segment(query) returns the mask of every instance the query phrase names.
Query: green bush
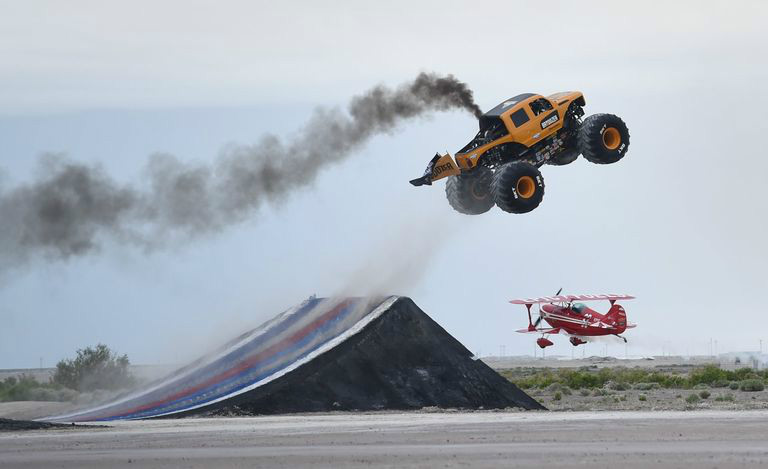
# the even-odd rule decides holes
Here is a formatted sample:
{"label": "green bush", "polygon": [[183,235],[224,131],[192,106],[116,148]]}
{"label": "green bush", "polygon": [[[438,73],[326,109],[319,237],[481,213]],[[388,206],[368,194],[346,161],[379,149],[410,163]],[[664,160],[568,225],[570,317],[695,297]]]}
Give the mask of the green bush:
{"label": "green bush", "polygon": [[579,394],[583,397],[589,396],[590,395],[590,391],[587,389],[581,389],[579,392]]}
{"label": "green bush", "polygon": [[556,382],[551,384],[545,389],[549,392],[554,392],[561,391],[563,387],[560,383]]}
{"label": "green bush", "polygon": [[742,381],[748,379],[752,379],[764,377],[762,374],[756,373],[753,369],[749,368],[741,368],[732,372],[730,379],[738,381]]}
{"label": "green bush", "polygon": [[606,381],[605,376],[599,373],[594,373],[584,369],[580,369],[578,370],[569,370],[569,372],[564,373],[563,379],[569,387],[574,389],[602,387]]}
{"label": "green bush", "polygon": [[638,400],[641,401],[646,401],[647,399],[647,397],[645,395],[641,394],[638,396]]}
{"label": "green bush", "polygon": [[710,392],[706,390],[701,390],[698,395],[702,399],[707,399],[709,398],[711,394]]}
{"label": "green bush", "polygon": [[699,401],[700,400],[698,395],[694,394],[690,394],[685,400],[687,403],[692,404],[698,403]]}
{"label": "green bush", "polygon": [[130,373],[129,368],[130,363],[126,355],[119,356],[103,344],[99,344],[95,347],[88,347],[78,350],[76,359],[64,359],[57,364],[53,382],[78,391],[87,392],[98,390],[113,390],[126,388],[134,383],[134,379]]}
{"label": "green bush", "polygon": [[74,400],[77,396],[76,392],[63,388],[61,385],[49,383],[40,383],[32,377],[27,375],[22,375],[19,377],[9,377],[0,382],[0,401],[69,401]]}
{"label": "green bush", "polygon": [[740,390],[747,392],[755,392],[764,390],[764,385],[762,380],[756,379],[747,379],[740,382]]}
{"label": "green bush", "polygon": [[553,400],[558,401],[562,399],[562,393],[559,391],[555,392],[555,393],[553,397]]}
{"label": "green bush", "polygon": [[731,402],[734,401],[734,397],[733,395],[729,393],[730,394],[721,395],[716,397],[715,400],[716,401],[720,402],[725,401]]}
{"label": "green bush", "polygon": [[633,387],[634,389],[639,390],[647,391],[648,390],[658,389],[660,387],[658,383],[654,382],[639,382],[641,383],[636,383]]}
{"label": "green bush", "polygon": [[713,365],[706,365],[706,366],[692,370],[689,376],[689,379],[691,386],[695,386],[699,384],[703,384],[710,385],[721,380],[728,380],[730,372],[719,368],[719,366]]}
{"label": "green bush", "polygon": [[728,387],[732,390],[738,390],[740,386],[738,382],[736,381],[731,381]]}
{"label": "green bush", "polygon": [[683,372],[653,370],[645,368],[627,368],[623,367],[601,368],[592,367],[551,369],[524,368],[500,371],[505,377],[524,389],[547,389],[556,384],[558,390],[570,389],[574,390],[608,388],[618,390],[627,389],[631,387],[643,391],[657,387],[671,389],[702,389],[710,387],[724,387],[730,385],[734,390],[739,388],[739,382],[748,379],[768,379],[768,370],[756,371],[749,368],[743,368],[732,371],[720,369],[717,365],[708,365],[692,369],[687,375]]}
{"label": "green bush", "polygon": [[610,382],[609,384],[609,388],[613,390],[620,391],[624,391],[628,389],[629,389],[629,385],[625,382]]}

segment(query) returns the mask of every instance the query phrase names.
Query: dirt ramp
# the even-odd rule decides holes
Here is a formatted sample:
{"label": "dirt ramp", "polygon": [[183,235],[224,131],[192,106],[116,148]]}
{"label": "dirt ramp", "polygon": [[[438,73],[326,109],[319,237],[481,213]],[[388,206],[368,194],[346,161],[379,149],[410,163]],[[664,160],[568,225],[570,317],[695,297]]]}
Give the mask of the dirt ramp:
{"label": "dirt ramp", "polygon": [[384,298],[312,298],[283,312],[255,329],[248,331],[178,370],[107,402],[39,420],[58,422],[100,421],[170,417],[218,413],[263,414],[340,410],[410,409],[430,406],[470,408],[494,408],[517,407],[528,409],[542,408],[539,404],[480,361],[473,360],[471,353],[407,298],[393,296]]}
{"label": "dirt ramp", "polygon": [[539,403],[480,361],[472,359],[472,353],[421,310],[410,298],[400,297],[386,310],[357,333],[335,347],[286,375],[266,385],[216,405],[209,412],[213,414],[266,414],[342,410],[414,409],[433,406],[445,408],[502,408],[545,409]]}

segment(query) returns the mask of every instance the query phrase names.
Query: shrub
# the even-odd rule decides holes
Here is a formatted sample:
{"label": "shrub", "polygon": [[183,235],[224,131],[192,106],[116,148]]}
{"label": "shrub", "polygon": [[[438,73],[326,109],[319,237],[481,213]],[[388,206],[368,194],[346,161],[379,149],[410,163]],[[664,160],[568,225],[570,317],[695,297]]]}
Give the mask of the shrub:
{"label": "shrub", "polygon": [[756,378],[761,377],[754,372],[751,368],[741,368],[732,372],[730,379],[738,381],[742,381],[748,379],[752,379]]}
{"label": "shrub", "polygon": [[738,390],[740,386],[738,382],[736,381],[731,381],[728,387],[732,390]]}
{"label": "shrub", "polygon": [[127,355],[119,356],[102,343],[96,346],[78,350],[76,359],[63,359],[57,364],[53,382],[78,391],[110,390],[121,389],[129,386],[135,382],[129,371],[130,364]]}
{"label": "shrub", "polygon": [[713,364],[700,367],[696,367],[687,374],[674,371],[666,371],[637,368],[614,367],[608,368],[584,367],[577,369],[554,369],[521,368],[500,371],[505,377],[524,389],[547,389],[556,384],[558,389],[553,388],[550,392],[561,391],[566,394],[565,387],[572,390],[606,388],[620,391],[632,387],[641,391],[653,389],[657,387],[670,389],[701,389],[717,387],[734,386],[732,382],[736,382],[734,390],[739,388],[739,382],[748,379],[759,379],[768,380],[768,370],[756,371],[745,367],[734,371],[724,370]]}
{"label": "shrub", "polygon": [[579,392],[580,395],[584,397],[588,396],[590,395],[590,391],[587,389],[581,389]]}
{"label": "shrub", "polygon": [[562,399],[562,393],[559,391],[555,392],[555,393],[553,397],[553,400],[558,401]]}
{"label": "shrub", "polygon": [[706,365],[706,366],[692,370],[689,376],[690,385],[695,386],[698,384],[703,384],[710,385],[716,381],[728,379],[730,374],[728,371],[720,369],[718,365]]}
{"label": "shrub", "polygon": [[593,392],[593,396],[601,396],[605,395],[605,391],[604,391],[600,389],[595,389]]}
{"label": "shrub", "polygon": [[747,392],[755,392],[764,390],[764,385],[762,381],[758,379],[747,379],[740,382],[740,390]]}
{"label": "shrub", "polygon": [[734,401],[734,397],[733,395],[729,393],[730,394],[721,395],[716,397],[715,400],[716,401],[720,402],[725,401],[731,402]]}
{"label": "shrub", "polygon": [[706,390],[703,390],[698,394],[700,398],[704,399],[708,399],[709,398],[711,394],[710,392]]}
{"label": "shrub", "polygon": [[591,388],[602,387],[606,380],[605,375],[598,373],[593,373],[585,369],[580,369],[578,370],[567,370],[564,374],[564,380],[569,387],[574,389]]}
{"label": "shrub", "polygon": [[629,389],[629,385],[625,382],[610,382],[609,384],[609,388],[613,390],[620,391],[624,391],[628,389]]}
{"label": "shrub", "polygon": [[78,395],[74,391],[68,390],[57,384],[47,383],[40,383],[32,377],[27,375],[22,375],[19,377],[9,377],[0,382],[0,401],[70,401],[75,399]]}
{"label": "shrub", "polygon": [[546,390],[550,392],[554,392],[561,391],[562,389],[562,385],[559,383],[553,383],[548,386],[547,386]]}
{"label": "shrub", "polygon": [[646,401],[647,399],[647,397],[645,395],[641,394],[638,396],[638,400],[641,401]]}
{"label": "shrub", "polygon": [[633,387],[637,390],[641,390],[645,391],[648,390],[657,389],[659,388],[659,384],[655,382],[639,382],[641,383],[636,383]]}
{"label": "shrub", "polygon": [[685,400],[686,402],[690,404],[694,404],[699,402],[699,396],[695,394],[690,394]]}

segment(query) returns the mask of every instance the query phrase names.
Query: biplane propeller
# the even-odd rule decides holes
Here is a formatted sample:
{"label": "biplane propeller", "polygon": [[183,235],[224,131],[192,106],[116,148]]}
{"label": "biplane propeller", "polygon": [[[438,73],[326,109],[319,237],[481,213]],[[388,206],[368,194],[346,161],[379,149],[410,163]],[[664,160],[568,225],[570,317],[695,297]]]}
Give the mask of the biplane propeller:
{"label": "biplane propeller", "polygon": [[[541,310],[539,307],[539,315],[534,324],[534,327],[538,327],[543,318],[543,315],[541,314]],[[556,292],[555,296],[559,296],[562,291],[562,287]]]}

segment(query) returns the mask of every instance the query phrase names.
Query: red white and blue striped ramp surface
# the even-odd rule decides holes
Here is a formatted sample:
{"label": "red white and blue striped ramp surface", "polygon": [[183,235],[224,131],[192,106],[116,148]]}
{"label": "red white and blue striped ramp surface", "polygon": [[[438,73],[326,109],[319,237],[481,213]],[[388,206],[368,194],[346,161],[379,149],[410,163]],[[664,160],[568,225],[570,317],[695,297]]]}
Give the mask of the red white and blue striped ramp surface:
{"label": "red white and blue striped ramp surface", "polygon": [[167,376],[109,402],[61,415],[40,419],[47,421],[104,421],[126,419],[138,419],[168,416],[194,410],[203,411],[207,407],[255,389],[283,376],[335,347],[359,332],[369,323],[385,312],[399,298],[394,296],[382,299],[358,298],[310,299],[286,311],[255,329],[243,334],[207,355],[175,371]]}

